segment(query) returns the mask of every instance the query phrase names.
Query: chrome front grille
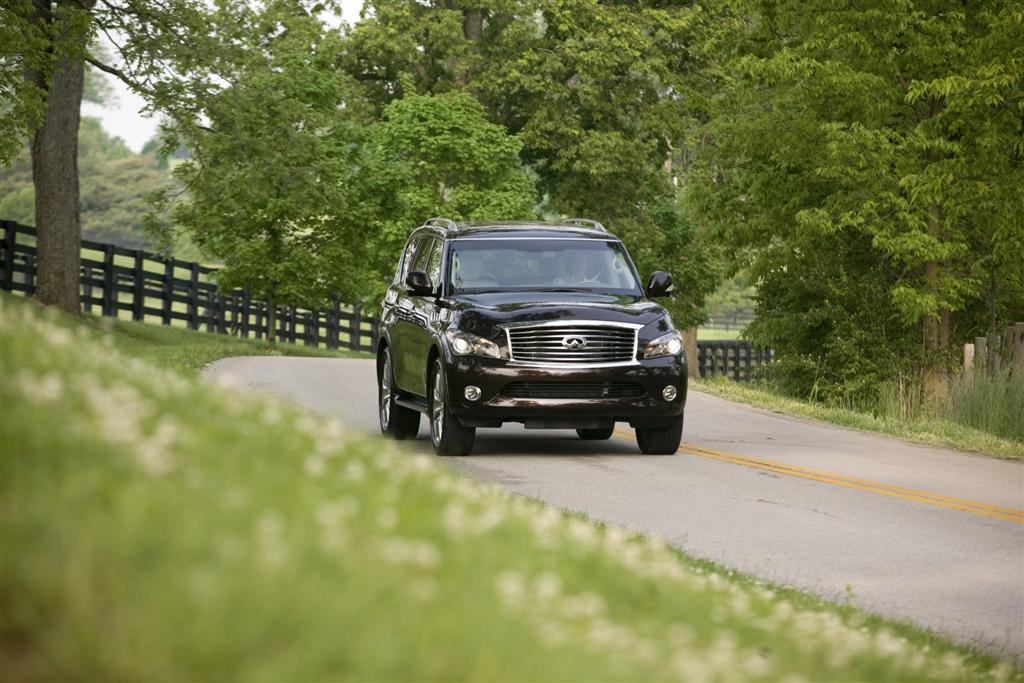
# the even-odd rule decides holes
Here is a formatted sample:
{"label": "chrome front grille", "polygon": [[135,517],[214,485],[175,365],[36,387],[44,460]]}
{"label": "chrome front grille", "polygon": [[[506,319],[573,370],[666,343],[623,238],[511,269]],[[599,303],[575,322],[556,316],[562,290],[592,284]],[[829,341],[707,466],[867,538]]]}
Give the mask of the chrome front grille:
{"label": "chrome front grille", "polygon": [[513,327],[506,328],[511,360],[525,363],[551,365],[629,364],[635,362],[637,331],[640,325],[573,321]]}

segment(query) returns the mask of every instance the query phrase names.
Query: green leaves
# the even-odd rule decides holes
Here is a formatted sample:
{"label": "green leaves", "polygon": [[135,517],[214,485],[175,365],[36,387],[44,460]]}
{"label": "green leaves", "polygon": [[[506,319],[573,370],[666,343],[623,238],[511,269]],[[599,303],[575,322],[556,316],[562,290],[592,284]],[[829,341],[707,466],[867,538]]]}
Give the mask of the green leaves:
{"label": "green leaves", "polygon": [[[918,361],[943,366],[956,338],[946,346],[944,334],[925,338],[932,347],[921,348],[921,330],[926,321],[938,320],[966,337],[1024,313],[1024,290],[1019,289],[1020,253],[1011,269],[1006,261],[1024,224],[1020,133],[1024,110],[1023,50],[1013,2],[968,3],[953,10],[944,2],[839,5],[785,0],[758,6],[739,4],[751,17],[746,31],[717,39],[720,52],[737,54],[725,70],[733,77],[712,91],[710,118],[702,133],[702,156],[690,176],[689,201],[700,219],[719,224],[722,236],[753,257],[752,272],[761,279],[757,338],[796,358],[811,359],[817,371],[794,382],[804,394],[825,379],[841,392],[852,368],[882,378],[893,371],[892,361],[877,362],[880,346],[897,351],[896,365]],[[869,297],[848,291],[856,282]],[[991,312],[986,325],[978,317],[984,310]],[[854,329],[872,329],[872,335],[855,334]]]}

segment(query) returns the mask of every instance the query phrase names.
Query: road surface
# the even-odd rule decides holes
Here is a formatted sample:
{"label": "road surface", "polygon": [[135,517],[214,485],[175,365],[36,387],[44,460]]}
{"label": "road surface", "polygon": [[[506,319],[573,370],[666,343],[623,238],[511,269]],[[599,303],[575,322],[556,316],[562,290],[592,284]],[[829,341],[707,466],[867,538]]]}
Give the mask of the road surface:
{"label": "road surface", "polygon": [[[834,600],[851,600],[861,608],[937,630],[958,640],[1024,659],[1024,464],[920,445],[779,414],[692,391],[687,404],[683,447],[673,456],[641,456],[628,427],[621,424],[608,442],[581,442],[571,431],[527,431],[516,425],[478,430],[474,455],[445,461],[465,474],[597,519],[659,535],[693,555]],[[241,357],[219,360],[206,370],[210,376],[228,375],[242,385],[268,392],[378,434],[374,364],[368,360],[268,357]],[[409,446],[422,451],[431,450],[423,418],[419,438]]]}

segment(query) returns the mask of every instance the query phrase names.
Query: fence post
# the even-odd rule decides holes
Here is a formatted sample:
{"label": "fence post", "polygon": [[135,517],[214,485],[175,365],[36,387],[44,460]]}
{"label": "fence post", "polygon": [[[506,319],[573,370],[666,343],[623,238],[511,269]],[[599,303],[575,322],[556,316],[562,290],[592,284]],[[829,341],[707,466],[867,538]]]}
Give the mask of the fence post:
{"label": "fence post", "polygon": [[206,331],[211,333],[217,331],[217,303],[214,289],[206,288],[204,298],[204,316],[206,319]]}
{"label": "fence post", "polygon": [[360,351],[362,314],[362,308],[361,304],[356,304],[353,308],[350,331],[350,348],[356,351]]}
{"label": "fence post", "polygon": [[307,325],[306,334],[307,344],[311,344],[313,347],[318,348],[320,340],[320,309],[311,309],[307,315]]}
{"label": "fence post", "polygon": [[174,286],[173,288],[174,270],[174,258],[169,258],[165,263],[164,275],[162,286],[163,291],[162,312],[162,323],[168,326],[172,325],[173,300]]}
{"label": "fence post", "polygon": [[249,334],[250,316],[250,293],[247,287],[242,290],[241,300],[242,310],[241,337],[248,338]]}
{"label": "fence post", "polygon": [[85,313],[91,313],[92,309],[92,268],[89,266],[83,266],[82,293],[82,305]]}
{"label": "fence post", "polygon": [[988,368],[987,337],[980,336],[975,338],[974,344],[975,348],[975,364],[979,371],[986,372]]}
{"label": "fence post", "polygon": [[1013,359],[1012,370],[1014,374],[1024,372],[1024,322],[1017,322],[1013,328]]}
{"label": "fence post", "polygon": [[989,335],[988,340],[988,367],[991,372],[999,372],[1001,365],[1000,343],[1001,339],[998,332],[994,332]]}
{"label": "fence post", "polygon": [[963,346],[963,369],[967,372],[973,371],[975,347],[973,343],[965,343]]}
{"label": "fence post", "polygon": [[332,294],[330,298],[330,302],[327,313],[326,341],[328,349],[337,349],[339,344],[339,339],[340,333],[339,329],[340,303],[337,296]]}
{"label": "fence post", "polygon": [[220,334],[227,334],[226,304],[226,297],[220,293],[219,288],[214,293],[215,301],[217,332]]}
{"label": "fence post", "polygon": [[103,289],[103,304],[101,313],[105,316],[117,316],[116,303],[117,299],[116,286],[116,279],[114,269],[114,244],[107,244],[104,248]]}
{"label": "fence post", "polygon": [[264,305],[264,301],[257,301],[255,305],[255,313],[256,317],[255,324],[255,333],[254,335],[256,339],[263,339],[264,314],[263,316]]}
{"label": "fence post", "polygon": [[133,320],[140,321],[144,319],[144,276],[143,257],[141,251],[135,251],[134,261],[133,306]]}
{"label": "fence post", "polygon": [[8,291],[12,291],[13,287],[13,275],[14,259],[17,235],[16,224],[12,221],[3,221],[4,236],[3,237],[3,257],[2,264],[3,268],[2,277],[2,289]]}
{"label": "fence post", "polygon": [[188,302],[187,325],[189,329],[197,330],[199,326],[198,317],[198,263],[192,262],[190,265],[190,281]]}

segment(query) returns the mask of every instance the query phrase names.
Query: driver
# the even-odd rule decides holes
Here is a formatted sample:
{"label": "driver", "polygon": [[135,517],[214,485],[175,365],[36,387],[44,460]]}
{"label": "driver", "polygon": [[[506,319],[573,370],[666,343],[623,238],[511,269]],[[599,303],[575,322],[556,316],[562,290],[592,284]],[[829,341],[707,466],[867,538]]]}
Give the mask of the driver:
{"label": "driver", "polygon": [[588,284],[592,284],[596,282],[595,278],[589,275],[590,265],[589,253],[581,249],[574,249],[569,251],[566,257],[566,277],[561,277],[556,279],[556,284],[574,286]]}

